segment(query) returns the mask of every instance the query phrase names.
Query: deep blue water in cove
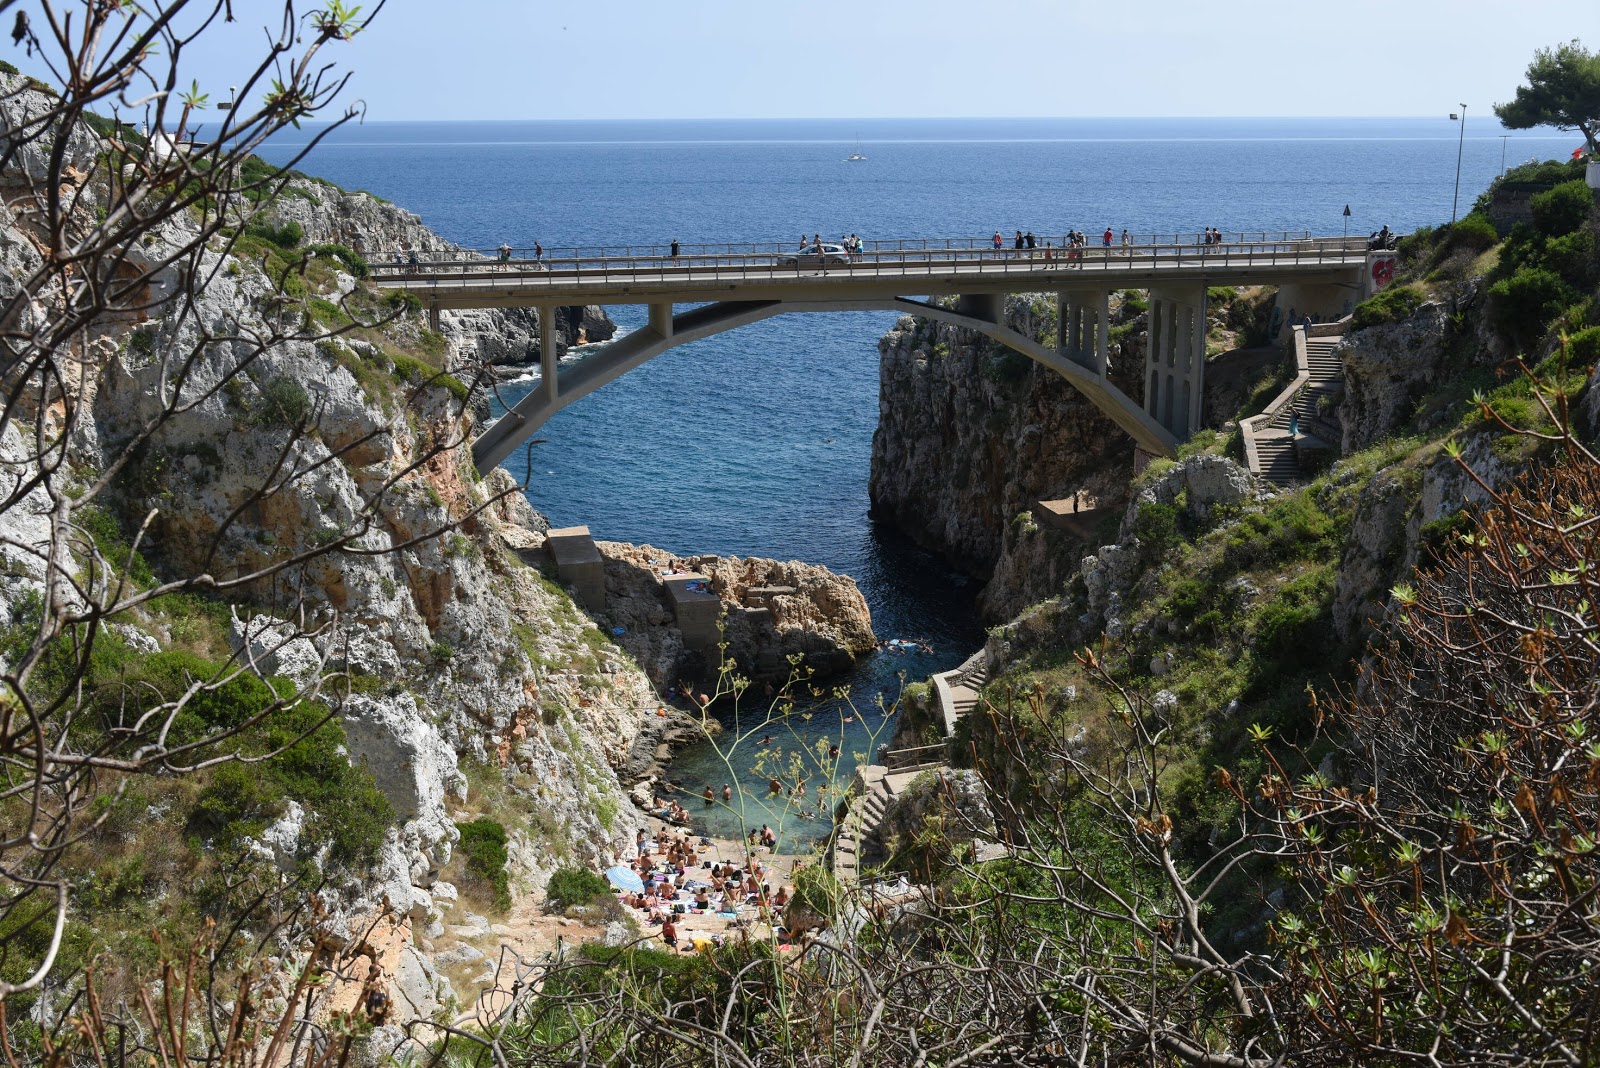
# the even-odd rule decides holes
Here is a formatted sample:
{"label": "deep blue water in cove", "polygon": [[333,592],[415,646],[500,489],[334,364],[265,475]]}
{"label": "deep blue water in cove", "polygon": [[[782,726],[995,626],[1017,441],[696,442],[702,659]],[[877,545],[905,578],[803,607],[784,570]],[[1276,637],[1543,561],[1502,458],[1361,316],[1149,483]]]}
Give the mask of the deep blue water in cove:
{"label": "deep blue water in cove", "polygon": [[[297,166],[348,188],[366,189],[420,214],[432,230],[469,247],[544,246],[779,240],[854,232],[868,238],[974,236],[1017,229],[1170,231],[1303,229],[1338,235],[1348,203],[1353,234],[1388,226],[1401,231],[1449,219],[1457,161],[1457,125],[1440,119],[844,120],[629,122],[370,123],[337,131]],[[787,752],[844,736],[843,777],[892,727],[869,707],[875,695],[961,661],[983,640],[972,614],[974,585],[932,556],[873,526],[866,512],[870,443],[878,412],[876,343],[894,316],[863,313],[783,317],[677,349],[560,413],[543,429],[528,480],[531,501],[558,525],[586,523],[599,538],[649,543],[680,553],[706,552],[807,560],[856,577],[872,608],[878,635],[926,640],[934,653],[878,654],[849,681],[859,715],[828,701],[774,733]],[[1495,123],[1474,118],[1461,155],[1461,214],[1506,162],[1567,157],[1576,139],[1547,132],[1518,132],[1505,144]],[[680,753],[669,772],[693,791],[730,777],[710,745]],[[760,762],[749,745],[732,761],[739,781],[760,796],[774,758]],[[737,834],[738,813],[687,799],[700,827]],[[826,829],[826,821],[788,815],[783,827],[802,841]],[[262,153],[273,162],[288,162],[306,135],[294,134]],[[644,322],[640,308],[611,308],[624,328]],[[777,820],[752,799],[743,817],[753,825]],[[845,163],[859,136],[866,163]]]}

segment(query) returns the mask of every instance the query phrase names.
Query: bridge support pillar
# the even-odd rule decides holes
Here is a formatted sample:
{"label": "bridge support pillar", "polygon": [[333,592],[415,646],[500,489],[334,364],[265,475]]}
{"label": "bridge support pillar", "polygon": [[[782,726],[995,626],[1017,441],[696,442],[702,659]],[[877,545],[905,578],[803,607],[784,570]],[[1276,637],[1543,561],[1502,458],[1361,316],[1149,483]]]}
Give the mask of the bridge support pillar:
{"label": "bridge support pillar", "polygon": [[653,303],[648,306],[648,326],[663,339],[671,339],[673,332],[673,303]]}
{"label": "bridge support pillar", "polygon": [[428,315],[429,328],[436,333],[441,332],[441,308],[436,304],[430,304],[427,309]]}
{"label": "bridge support pillar", "polygon": [[540,391],[547,403],[554,403],[558,394],[558,349],[559,339],[558,320],[559,316],[558,305],[542,303],[538,305],[541,377]]}
{"label": "bridge support pillar", "polygon": [[1182,442],[1200,428],[1203,413],[1206,319],[1206,289],[1202,283],[1156,287],[1150,290],[1144,407],[1147,413]]}
{"label": "bridge support pillar", "polygon": [[995,324],[1001,324],[1004,307],[1004,296],[999,294],[963,294],[958,297],[957,312],[967,317]]}
{"label": "bridge support pillar", "polygon": [[1103,377],[1108,370],[1109,306],[1109,290],[1071,290],[1058,292],[1058,316],[1056,346],[1059,353]]}

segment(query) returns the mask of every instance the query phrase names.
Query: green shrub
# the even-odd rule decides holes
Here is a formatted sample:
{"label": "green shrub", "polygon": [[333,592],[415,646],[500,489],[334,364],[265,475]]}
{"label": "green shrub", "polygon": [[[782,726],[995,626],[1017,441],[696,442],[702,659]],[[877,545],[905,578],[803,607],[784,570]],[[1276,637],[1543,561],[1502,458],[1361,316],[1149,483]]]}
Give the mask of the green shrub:
{"label": "green shrub", "polygon": [[154,580],[153,572],[141,553],[132,553],[130,559],[131,543],[125,535],[121,524],[111,512],[96,505],[75,511],[76,521],[90,537],[99,552],[112,567],[120,569],[127,566],[127,577],[141,586],[149,586]]}
{"label": "green shrub", "polygon": [[1594,208],[1594,193],[1582,179],[1575,179],[1533,196],[1529,202],[1535,225],[1543,235],[1557,237],[1570,233],[1584,225]]}
{"label": "green shrub", "polygon": [[1336,580],[1336,567],[1328,563],[1294,579],[1278,589],[1256,612],[1251,629],[1251,650],[1262,666],[1251,686],[1257,692],[1271,689],[1287,674],[1328,666],[1337,658],[1339,645],[1333,626],[1331,611]]}
{"label": "green shrub", "polygon": [[1444,554],[1459,535],[1470,531],[1473,526],[1470,516],[1464,511],[1457,511],[1449,515],[1421,525],[1418,538],[1418,555],[1424,565],[1435,565],[1442,562]]}
{"label": "green shrub", "polygon": [[370,275],[370,267],[366,259],[348,247],[337,244],[318,244],[310,247],[307,251],[314,256],[323,256],[336,259],[343,264],[348,272],[357,279],[367,279]]}
{"label": "green shrub", "polygon": [[0,73],[8,75],[16,75],[20,73],[19,69],[8,61],[0,60]]}
{"label": "green shrub", "polygon": [[1163,555],[1178,540],[1178,510],[1173,506],[1157,502],[1145,502],[1140,505],[1136,513],[1133,531],[1139,541],[1141,552],[1147,560],[1154,560]]}
{"label": "green shrub", "polygon": [[1352,329],[1361,329],[1377,325],[1403,321],[1415,313],[1425,300],[1423,292],[1415,287],[1407,285],[1395,285],[1381,291],[1354,308],[1351,324]]}
{"label": "green shrub", "polygon": [[610,894],[610,885],[604,878],[585,869],[567,867],[559,869],[553,874],[547,888],[547,901],[552,909],[559,911],[574,905],[586,904],[603,894]]}
{"label": "green shrub", "polygon": [[1550,320],[1574,300],[1574,293],[1561,277],[1548,269],[1524,267],[1490,287],[1490,320],[1501,336],[1514,344],[1531,345],[1542,337]]}
{"label": "green shrub", "polygon": [[1480,253],[1494,246],[1499,240],[1498,232],[1492,220],[1484,213],[1472,212],[1449,228],[1445,246],[1447,252],[1465,250],[1476,253]]}
{"label": "green shrub", "polygon": [[425,362],[403,354],[393,354],[391,358],[394,366],[395,377],[403,382],[435,388],[442,388],[448,391],[458,400],[465,403],[470,395],[466,385],[454,376],[440,371]]}
{"label": "green shrub", "polygon": [[1231,302],[1237,298],[1237,290],[1230,286],[1220,286],[1207,288],[1207,302],[1215,304],[1222,304]]}
{"label": "green shrub", "polygon": [[1587,228],[1581,228],[1565,235],[1549,239],[1545,244],[1542,257],[1542,264],[1555,272],[1567,283],[1581,291],[1590,289],[1600,274],[1600,257],[1597,253],[1595,233]]}
{"label": "green shrub", "polygon": [[307,311],[314,322],[326,326],[336,328],[352,325],[354,320],[342,307],[324,298],[312,297],[307,300]]}
{"label": "green shrub", "polygon": [[1577,367],[1588,367],[1600,362],[1600,327],[1590,327],[1568,336],[1568,364]]}
{"label": "green shrub", "polygon": [[251,219],[245,230],[246,235],[260,239],[286,250],[298,247],[304,239],[304,230],[297,221],[291,220],[276,227],[260,218]]}
{"label": "green shrub", "polygon": [[404,316],[413,316],[420,313],[422,305],[421,299],[409,291],[399,290],[388,290],[383,293],[382,302],[384,307],[390,311],[399,313]]}
{"label": "green shrub", "polygon": [[509,859],[507,834],[502,824],[488,817],[480,817],[472,822],[456,824],[460,835],[460,847],[465,857],[467,871],[487,884],[493,892],[495,907],[503,911],[509,909],[511,904],[508,876],[506,870]]}
{"label": "green shrub", "polygon": [[305,426],[312,415],[313,406],[309,396],[302,385],[294,379],[286,376],[278,376],[271,379],[261,387],[262,405],[258,415],[260,425],[296,430]]}
{"label": "green shrub", "polygon": [[[213,770],[186,818],[189,835],[212,843],[212,848],[235,848],[242,836],[257,834],[264,825],[279,816],[289,798],[301,802],[309,811],[300,841],[300,855],[311,857],[326,847],[332,862],[360,866],[374,858],[395,813],[368,771],[350,764],[343,727],[323,704],[293,700],[294,686],[281,680],[270,686],[256,676],[245,674],[193,694],[175,718],[167,744],[197,743],[218,732],[239,731],[224,749],[246,756],[278,755],[249,765],[225,764]],[[146,656],[120,670],[127,676],[100,674],[93,700],[106,713],[141,710],[182,697],[196,681],[208,682],[221,676],[222,668],[190,653],[171,651]],[[203,747],[197,758],[221,754]]]}

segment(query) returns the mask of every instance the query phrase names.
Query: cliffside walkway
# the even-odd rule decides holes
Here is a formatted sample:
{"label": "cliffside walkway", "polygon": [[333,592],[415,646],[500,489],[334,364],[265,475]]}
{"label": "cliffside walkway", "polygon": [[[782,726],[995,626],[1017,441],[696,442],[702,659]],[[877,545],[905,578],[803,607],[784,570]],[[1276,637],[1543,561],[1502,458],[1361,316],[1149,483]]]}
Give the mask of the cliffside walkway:
{"label": "cliffside walkway", "polygon": [[[1222,244],[1205,245],[1190,235],[1142,235],[1128,247],[1091,246],[1073,260],[1061,249],[995,249],[980,239],[921,239],[870,243],[864,253],[834,265],[808,264],[793,242],[681,247],[676,258],[661,246],[548,250],[540,259],[518,249],[508,255],[463,253],[372,264],[375,283],[416,295],[436,322],[442,309],[531,306],[540,312],[540,383],[474,441],[474,460],[481,471],[500,465],[560,409],[674,347],[789,312],[886,310],[941,320],[985,335],[1059,373],[1149,453],[1167,456],[1201,424],[1208,286],[1270,284],[1335,285],[1363,291],[1373,276],[1365,239],[1321,238],[1288,232],[1227,235]],[[1108,379],[1109,294],[1128,287],[1150,292],[1150,341],[1143,375],[1145,402],[1135,403]],[[556,309],[587,304],[647,304],[648,324],[564,367],[557,367]],[[1012,330],[1004,324],[1004,296],[1022,292],[1055,292],[1060,309],[1053,347]],[[953,305],[908,297],[957,297]]]}
{"label": "cliffside walkway", "polygon": [[1294,327],[1294,347],[1297,373],[1295,378],[1260,414],[1240,422],[1247,463],[1253,473],[1281,488],[1302,480],[1301,450],[1310,449],[1338,449],[1343,432],[1336,415],[1321,412],[1323,398],[1336,398],[1344,392],[1343,364],[1335,352],[1349,326],[1347,318],[1338,322]]}

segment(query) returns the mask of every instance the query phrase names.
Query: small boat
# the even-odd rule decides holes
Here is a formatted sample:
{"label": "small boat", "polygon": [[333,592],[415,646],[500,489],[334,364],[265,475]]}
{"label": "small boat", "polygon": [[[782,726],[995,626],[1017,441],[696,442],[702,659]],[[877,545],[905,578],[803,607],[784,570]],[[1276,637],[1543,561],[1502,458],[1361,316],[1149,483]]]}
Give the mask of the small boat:
{"label": "small boat", "polygon": [[847,162],[867,161],[867,157],[861,152],[861,144],[858,134],[856,150],[851,155],[847,157]]}

